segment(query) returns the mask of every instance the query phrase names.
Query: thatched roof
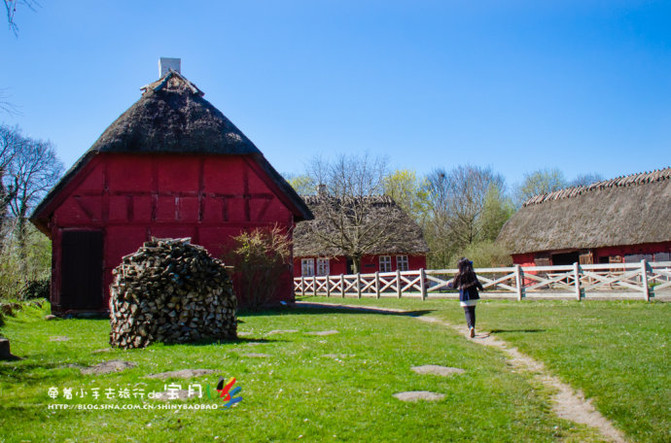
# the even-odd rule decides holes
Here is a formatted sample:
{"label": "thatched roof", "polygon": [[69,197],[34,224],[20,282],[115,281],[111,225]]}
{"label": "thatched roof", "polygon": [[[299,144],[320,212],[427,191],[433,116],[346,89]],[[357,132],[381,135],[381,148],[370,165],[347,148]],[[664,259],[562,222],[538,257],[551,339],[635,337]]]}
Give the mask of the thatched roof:
{"label": "thatched roof", "polygon": [[345,255],[344,251],[337,247],[324,247],[324,242],[319,239],[315,232],[336,236],[338,227],[327,221],[329,217],[328,213],[334,211],[348,212],[348,207],[353,211],[365,210],[365,219],[376,225],[371,230],[383,229],[388,230],[378,244],[367,252],[371,254],[426,254],[429,250],[420,227],[389,196],[352,197],[343,199],[324,196],[302,196],[315,216],[314,220],[298,222],[294,231],[294,257],[319,256],[328,256],[333,257]]}
{"label": "thatched roof", "polygon": [[612,246],[665,242],[671,241],[671,167],[650,172],[630,175],[599,182],[586,186],[574,187],[533,197],[505,224],[496,241],[516,254],[567,249],[585,249]]}
{"label": "thatched roof", "polygon": [[267,161],[257,147],[229,120],[217,109],[203,97],[203,92],[178,72],[171,70],[160,79],[142,88],[143,92],[141,98],[111,124],[91,147],[74,165],[50,192],[35,210],[33,222],[42,228],[39,214],[45,207],[76,174],[83,167],[99,153],[130,153],[145,154],[168,153],[192,154],[247,155],[253,158],[287,197],[299,219],[312,219],[310,211],[293,189]]}
{"label": "thatched roof", "polygon": [[161,79],[142,88],[143,94],[141,98],[105,130],[89,151],[102,152],[147,153],[157,152],[170,153],[260,154],[258,148],[229,120],[217,109],[203,98],[203,92],[180,74],[171,70]]}

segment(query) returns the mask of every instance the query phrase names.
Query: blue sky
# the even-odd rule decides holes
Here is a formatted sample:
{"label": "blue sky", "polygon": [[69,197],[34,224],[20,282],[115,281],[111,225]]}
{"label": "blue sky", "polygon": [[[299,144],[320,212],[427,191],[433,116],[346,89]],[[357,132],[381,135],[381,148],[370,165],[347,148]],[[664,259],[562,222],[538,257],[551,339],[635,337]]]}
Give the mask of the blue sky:
{"label": "blue sky", "polygon": [[502,1],[285,0],[281,1],[117,1],[41,0],[42,6],[34,12],[20,6],[16,16],[20,34],[16,37],[7,29],[0,31],[2,95],[21,111],[16,115],[0,114],[0,122],[20,126],[26,135],[51,140],[68,168],[122,112],[140,98],[140,87],[158,78],[157,59],[162,56],[182,58],[182,73],[206,93],[205,97],[234,122],[258,147],[280,173],[300,173],[313,156],[365,152],[373,156],[386,156],[392,168],[409,168],[422,175],[436,168],[468,164],[489,167],[504,176],[510,188],[521,181],[525,173],[544,168],[559,168],[569,180],[579,174],[597,173],[607,178],[671,166],[671,2],[639,1]]}

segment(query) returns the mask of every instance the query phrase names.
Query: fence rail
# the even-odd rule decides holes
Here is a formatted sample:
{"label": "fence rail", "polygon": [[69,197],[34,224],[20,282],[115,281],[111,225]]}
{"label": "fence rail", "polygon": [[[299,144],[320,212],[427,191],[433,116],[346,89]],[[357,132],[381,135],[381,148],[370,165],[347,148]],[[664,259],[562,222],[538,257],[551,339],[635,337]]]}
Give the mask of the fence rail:
{"label": "fence rail", "polygon": [[[556,266],[519,266],[496,268],[482,268],[475,270],[484,288],[483,298],[514,297],[520,300],[526,297],[564,298],[571,297],[579,300],[592,297],[623,298],[640,298],[646,300],[656,296],[671,296],[671,262],[648,262],[642,259],[641,263],[574,265]],[[304,277],[293,278],[295,294],[334,297],[419,297],[423,299],[430,297],[453,297],[455,291],[448,286],[457,269],[431,270],[420,269],[412,271]]]}

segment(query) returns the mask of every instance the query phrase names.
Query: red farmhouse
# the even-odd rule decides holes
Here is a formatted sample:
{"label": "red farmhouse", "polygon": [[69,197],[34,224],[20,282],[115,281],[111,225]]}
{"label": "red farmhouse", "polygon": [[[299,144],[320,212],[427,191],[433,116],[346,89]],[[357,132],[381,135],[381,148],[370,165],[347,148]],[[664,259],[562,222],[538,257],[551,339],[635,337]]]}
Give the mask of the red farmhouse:
{"label": "red farmhouse", "polygon": [[[305,203],[267,161],[254,144],[218,110],[202,97],[203,93],[177,71],[170,69],[157,81],[144,87],[142,97],[113,123],[65,175],[34,211],[31,221],[53,241],[51,300],[54,313],[107,311],[112,271],[126,254],[134,252],[145,241],[153,237],[191,238],[192,242],[204,246],[213,256],[219,256],[230,242],[231,237],[251,228],[278,225],[292,233],[295,222],[313,217]],[[292,300],[291,274],[288,270],[286,277],[281,281],[276,300]]]}
{"label": "red farmhouse", "polygon": [[[349,213],[366,212],[361,216],[369,221],[357,231],[378,231],[379,235],[369,240],[359,236],[361,244],[370,243],[366,253],[360,258],[360,273],[389,272],[412,270],[426,268],[426,255],[429,250],[420,227],[388,196],[371,196],[352,199],[350,207],[340,206],[336,210]],[[349,217],[330,217],[328,208],[333,197],[313,196],[303,197],[316,218],[298,223],[294,232],[294,277],[309,276],[350,274],[354,272],[354,257],[348,257],[344,249],[338,246],[340,233],[347,231],[353,232],[358,230],[355,226],[337,225],[339,221],[345,220]]]}
{"label": "red farmhouse", "polygon": [[503,226],[496,242],[510,250],[514,263],[528,265],[548,265],[620,263],[639,262],[643,259],[650,261],[670,261],[671,254],[671,167],[647,173],[635,174],[599,182],[586,186],[574,187],[533,197]]}

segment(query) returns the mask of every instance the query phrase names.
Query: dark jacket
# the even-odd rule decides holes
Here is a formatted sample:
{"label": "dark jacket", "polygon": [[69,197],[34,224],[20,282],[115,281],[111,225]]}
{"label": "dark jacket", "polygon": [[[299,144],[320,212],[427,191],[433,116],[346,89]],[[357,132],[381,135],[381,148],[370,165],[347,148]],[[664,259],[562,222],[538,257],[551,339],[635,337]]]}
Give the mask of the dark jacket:
{"label": "dark jacket", "polygon": [[475,300],[480,299],[478,289],[482,290],[483,288],[482,284],[476,279],[475,281],[466,285],[462,285],[458,287],[459,291],[459,300],[462,301]]}

